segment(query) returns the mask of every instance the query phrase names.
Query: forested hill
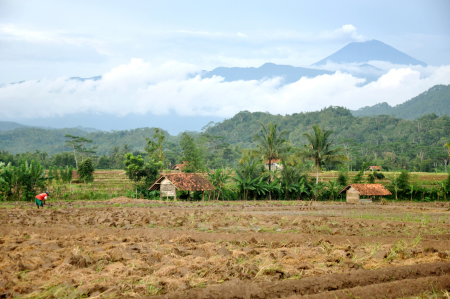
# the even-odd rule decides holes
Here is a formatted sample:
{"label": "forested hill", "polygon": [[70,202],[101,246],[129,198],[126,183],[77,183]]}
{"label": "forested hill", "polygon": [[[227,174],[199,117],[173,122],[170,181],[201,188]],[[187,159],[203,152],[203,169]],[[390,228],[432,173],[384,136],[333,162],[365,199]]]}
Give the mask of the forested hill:
{"label": "forested hill", "polygon": [[24,128],[28,126],[26,126],[15,122],[5,121],[0,121],[0,132],[3,131],[13,130],[17,128]]}
{"label": "forested hill", "polygon": [[[98,131],[89,133],[84,130],[76,128],[64,129],[46,129],[31,127],[21,128],[9,131],[0,132],[0,151],[5,150],[10,153],[14,153],[34,152],[38,150],[42,152],[46,152],[51,155],[64,151],[71,150],[63,145],[68,138],[63,137],[67,134],[78,136],[82,136],[87,138],[93,140],[92,146],[97,146],[97,152],[99,155],[108,153],[114,146],[121,146],[127,143],[132,150],[143,150],[146,144],[145,138],[154,136],[154,128],[140,128],[132,130],[107,132]],[[166,133],[167,142],[178,142],[177,138]]]}
{"label": "forested hill", "polygon": [[378,146],[382,144],[395,142],[426,145],[439,144],[450,141],[450,117],[446,116],[439,117],[433,114],[425,115],[415,120],[406,120],[386,115],[359,117],[353,116],[350,110],[340,107],[329,107],[316,112],[298,113],[290,115],[272,115],[268,113],[243,111],[228,119],[207,129],[207,133],[225,137],[225,141],[234,144],[240,144],[244,147],[252,146],[252,136],[261,129],[261,123],[266,124],[271,121],[278,124],[279,129],[290,131],[289,138],[294,145],[302,145],[307,141],[301,134],[312,131],[312,125],[316,123],[335,132],[334,136],[336,140],[351,139],[355,142]]}
{"label": "forested hill", "polygon": [[383,115],[394,115],[397,117],[407,119],[415,119],[425,114],[434,113],[439,116],[446,114],[446,115],[450,115],[450,85],[437,85],[417,96],[403,103],[393,107],[384,102],[373,106],[367,106],[351,112],[353,115],[358,116]]}
{"label": "forested hill", "polygon": [[[346,148],[346,153],[351,159],[350,166],[359,169],[364,161],[380,165],[385,169],[401,169],[406,168],[411,170],[432,171],[436,166],[448,161],[448,152],[443,145],[450,141],[450,117],[445,115],[428,114],[412,121],[385,115],[356,117],[347,109],[340,107],[329,107],[316,112],[300,113],[289,115],[272,115],[268,113],[242,111],[230,119],[209,126],[203,134],[191,132],[197,140],[198,145],[203,148],[206,160],[211,167],[236,164],[243,148],[255,147],[251,138],[261,130],[261,124],[276,123],[280,129],[289,131],[289,140],[297,147],[307,144],[303,134],[312,131],[312,126],[317,123],[321,126],[334,131],[333,137],[339,145]],[[0,153],[7,150],[10,154],[40,151],[53,155],[62,151],[71,150],[64,146],[65,134],[81,136],[94,140],[92,146],[97,146],[97,155],[110,154],[113,148],[126,146],[130,151],[143,151],[146,144],[146,138],[154,136],[154,128],[143,128],[126,131],[88,133],[78,129],[66,129],[52,130],[29,127],[0,132]],[[166,133],[165,148],[170,151],[172,164],[180,162],[179,144],[180,136],[172,136]]]}

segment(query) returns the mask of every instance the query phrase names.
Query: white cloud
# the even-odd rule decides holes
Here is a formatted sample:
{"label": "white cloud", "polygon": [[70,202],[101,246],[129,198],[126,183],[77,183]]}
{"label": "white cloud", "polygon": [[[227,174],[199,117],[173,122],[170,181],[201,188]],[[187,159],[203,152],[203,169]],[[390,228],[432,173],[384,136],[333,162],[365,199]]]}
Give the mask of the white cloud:
{"label": "white cloud", "polygon": [[339,71],[335,74],[319,76],[314,78],[303,78],[292,84],[282,85],[279,78],[260,81],[247,81],[223,82],[223,78],[217,77],[202,79],[198,76],[194,78],[188,78],[188,74],[198,70],[195,66],[176,62],[169,62],[159,66],[155,66],[140,59],[133,59],[130,63],[116,67],[103,75],[103,80],[81,82],[63,77],[53,80],[29,81],[19,84],[10,84],[0,87],[0,118],[49,117],[84,112],[101,112],[122,116],[131,113],[151,113],[160,115],[174,112],[179,115],[191,116],[195,115],[229,117],[242,110],[257,111],[268,111],[272,113],[291,114],[296,112],[317,110],[330,105],[357,109],[363,106],[384,102],[394,105],[401,103],[437,84],[450,84],[450,66],[424,68],[420,70],[407,67],[390,70],[376,81],[361,86],[364,80]]}
{"label": "white cloud", "polygon": [[332,42],[342,42],[365,41],[365,37],[357,33],[357,28],[349,23],[339,28],[331,31],[313,32],[290,30],[263,30],[249,31],[245,33],[241,32],[234,33],[230,32],[204,31],[199,31],[179,30],[171,32],[168,32],[162,36],[158,33],[157,35],[166,39],[171,39],[175,36],[185,36],[190,38],[235,40],[241,43],[241,42],[245,41],[249,43],[255,43],[279,41],[290,42],[315,43]]}
{"label": "white cloud", "polygon": [[0,40],[11,41],[23,41],[31,43],[48,44],[66,44],[80,47],[88,45],[94,48],[98,53],[106,55],[111,55],[110,51],[107,48],[106,43],[100,40],[75,33],[61,30],[55,31],[35,30],[13,24],[0,24]]}

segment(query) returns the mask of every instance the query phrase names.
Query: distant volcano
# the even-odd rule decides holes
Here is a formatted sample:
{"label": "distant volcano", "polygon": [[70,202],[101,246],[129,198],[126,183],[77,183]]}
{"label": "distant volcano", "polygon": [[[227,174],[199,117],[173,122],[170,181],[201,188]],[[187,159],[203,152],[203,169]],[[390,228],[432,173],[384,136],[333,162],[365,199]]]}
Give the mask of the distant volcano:
{"label": "distant volcano", "polygon": [[333,54],[313,64],[315,66],[325,65],[327,62],[331,62],[340,64],[349,63],[365,63],[371,61],[386,61],[394,64],[409,65],[418,65],[427,66],[427,64],[412,57],[378,40],[370,40],[372,41],[360,42],[354,42],[347,45]]}

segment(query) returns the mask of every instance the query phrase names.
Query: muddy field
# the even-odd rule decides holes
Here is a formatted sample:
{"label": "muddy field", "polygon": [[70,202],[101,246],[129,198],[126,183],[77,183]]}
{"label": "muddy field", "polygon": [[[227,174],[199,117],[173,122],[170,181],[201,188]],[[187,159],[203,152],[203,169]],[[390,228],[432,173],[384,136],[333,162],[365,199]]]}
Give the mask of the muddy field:
{"label": "muddy field", "polygon": [[40,211],[30,204],[0,204],[0,298],[292,298],[450,298],[450,215],[448,203],[415,204],[411,203],[350,205],[343,203],[314,203],[312,208],[305,202],[267,202],[173,203],[117,198],[108,201],[88,202],[53,202]]}

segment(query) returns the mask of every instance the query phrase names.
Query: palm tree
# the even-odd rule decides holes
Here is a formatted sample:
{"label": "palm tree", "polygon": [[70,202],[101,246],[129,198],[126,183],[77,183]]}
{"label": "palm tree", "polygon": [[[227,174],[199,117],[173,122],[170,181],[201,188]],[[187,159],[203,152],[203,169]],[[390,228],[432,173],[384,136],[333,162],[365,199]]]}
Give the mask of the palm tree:
{"label": "palm tree", "polygon": [[348,161],[348,158],[342,153],[344,148],[340,147],[336,148],[332,148],[334,140],[331,140],[330,137],[333,131],[329,130],[325,130],[324,128],[320,129],[319,125],[315,124],[313,127],[314,133],[306,133],[302,134],[308,139],[309,144],[304,146],[304,148],[298,150],[298,155],[303,157],[313,159],[315,163],[316,167],[316,185],[319,181],[319,172],[321,168],[324,164],[338,164],[343,165],[343,161]]}
{"label": "palm tree", "polygon": [[[277,124],[270,122],[267,127],[263,124],[261,124],[262,127],[260,133],[255,135],[252,140],[256,143],[256,150],[254,150],[254,153],[260,156],[264,162],[265,161],[268,160],[269,168],[269,185],[270,183],[270,174],[271,170],[272,160],[277,159],[285,155],[290,148],[290,144],[287,140],[288,131],[286,130],[279,132],[277,129]],[[269,199],[271,199],[271,194],[269,191]]]}

